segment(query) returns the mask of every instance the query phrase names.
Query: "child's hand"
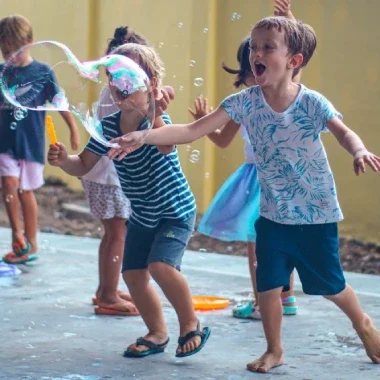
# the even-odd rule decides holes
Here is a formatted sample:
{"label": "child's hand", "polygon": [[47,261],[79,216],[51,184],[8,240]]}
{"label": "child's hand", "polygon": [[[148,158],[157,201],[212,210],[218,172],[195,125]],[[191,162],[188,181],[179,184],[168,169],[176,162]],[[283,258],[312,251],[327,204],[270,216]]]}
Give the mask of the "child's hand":
{"label": "child's hand", "polygon": [[365,173],[366,169],[365,165],[367,164],[374,172],[376,172],[380,171],[380,157],[377,156],[370,152],[366,150],[358,152],[354,157],[354,160],[353,165],[355,174],[359,176],[360,172]]}
{"label": "child's hand", "polygon": [[133,152],[145,144],[144,143],[142,137],[141,132],[135,131],[137,132],[132,132],[120,137],[111,140],[110,143],[116,143],[120,146],[117,148],[111,148],[107,155],[111,160],[117,159],[119,161],[123,159],[127,155]]}
{"label": "child's hand", "polygon": [[162,86],[160,89],[163,94],[167,94],[168,95],[170,100],[174,100],[175,96],[175,92],[173,87],[171,86]]}
{"label": "child's hand", "polygon": [[275,16],[281,16],[291,18],[293,18],[293,15],[292,15],[290,10],[291,6],[291,1],[289,0],[275,0],[274,11]]}
{"label": "child's hand", "polygon": [[67,151],[65,146],[61,143],[60,144],[59,142],[54,145],[50,145],[47,157],[50,165],[59,167],[63,165],[66,161],[68,157]]}
{"label": "child's hand", "polygon": [[196,120],[200,119],[208,114],[213,111],[213,108],[208,106],[208,99],[203,97],[204,96],[198,96],[194,102],[194,111],[190,108],[188,109],[190,113],[194,118]]}
{"label": "child's hand", "polygon": [[166,86],[158,89],[157,88],[154,90],[155,102],[155,116],[157,117],[161,116],[166,109],[167,109],[168,105],[170,102],[170,100],[174,99],[174,90],[171,86]]}
{"label": "child's hand", "polygon": [[75,151],[77,151],[79,147],[80,141],[80,137],[77,129],[76,128],[71,131],[70,138],[71,149]]}

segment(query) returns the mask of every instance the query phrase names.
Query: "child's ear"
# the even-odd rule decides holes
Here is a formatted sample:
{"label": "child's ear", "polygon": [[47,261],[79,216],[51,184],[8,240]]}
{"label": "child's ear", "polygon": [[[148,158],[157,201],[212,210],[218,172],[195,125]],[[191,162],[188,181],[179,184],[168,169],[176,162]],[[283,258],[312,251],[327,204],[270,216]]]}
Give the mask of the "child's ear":
{"label": "child's ear", "polygon": [[291,56],[290,58],[287,65],[289,69],[293,69],[293,70],[301,66],[303,62],[304,59],[302,54],[301,53]]}

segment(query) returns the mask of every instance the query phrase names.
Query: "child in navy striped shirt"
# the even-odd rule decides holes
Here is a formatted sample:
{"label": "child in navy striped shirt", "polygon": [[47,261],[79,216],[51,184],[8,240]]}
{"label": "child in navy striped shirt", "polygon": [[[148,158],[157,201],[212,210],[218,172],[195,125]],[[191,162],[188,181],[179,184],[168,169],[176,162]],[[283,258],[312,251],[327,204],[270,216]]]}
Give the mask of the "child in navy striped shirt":
{"label": "child in navy striped shirt", "polygon": [[[176,352],[177,357],[188,356],[200,352],[211,333],[208,327],[201,328],[194,311],[189,286],[180,271],[180,265],[184,251],[193,231],[196,211],[195,200],[179,162],[177,149],[172,147],[161,147],[142,145],[132,154],[114,163],[123,191],[131,203],[132,214],[129,220],[125,244],[122,273],[132,297],[148,329],[148,333],[129,346],[123,355],[127,357],[140,357],[163,352],[169,340],[159,297],[149,281],[151,276],[155,279],[174,308],[179,319],[180,329],[179,345]],[[51,165],[60,167],[71,176],[83,176],[110,150],[91,138],[84,151],[77,155],[68,156],[65,147],[60,143],[49,148],[48,160]],[[148,75],[152,87],[156,88],[160,85],[164,72],[162,61],[153,48],[136,44],[125,44],[116,49],[112,54],[122,54],[136,61]],[[127,122],[132,118],[126,118],[126,114],[120,105],[120,111],[104,118],[102,122],[104,136],[109,140],[119,137],[136,127]],[[157,119],[171,125],[170,119],[166,113]],[[110,85],[111,92],[115,89]]]}

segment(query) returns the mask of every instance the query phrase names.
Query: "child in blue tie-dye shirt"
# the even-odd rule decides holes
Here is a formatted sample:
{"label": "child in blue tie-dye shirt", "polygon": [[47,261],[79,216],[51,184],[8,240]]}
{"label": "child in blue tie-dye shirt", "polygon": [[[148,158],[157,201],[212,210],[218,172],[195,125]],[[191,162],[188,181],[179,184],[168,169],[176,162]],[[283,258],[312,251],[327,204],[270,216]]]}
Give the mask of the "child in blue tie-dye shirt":
{"label": "child in blue tie-dye shirt", "polygon": [[[346,284],[339,258],[339,243],[337,222],[341,221],[343,217],[337,198],[334,179],[320,135],[323,132],[331,131],[338,141],[353,157],[354,172],[358,175],[365,172],[366,164],[377,173],[380,169],[380,158],[369,152],[359,137],[342,122],[342,117],[328,100],[320,94],[292,81],[297,72],[308,63],[316,48],[316,37],[312,28],[300,22],[281,17],[268,17],[258,22],[252,30],[250,46],[250,63],[257,85],[230,96],[213,112],[201,119],[187,125],[178,125],[151,131],[145,141],[146,144],[187,144],[223,126],[231,120],[246,127],[254,153],[261,189],[260,217],[256,223],[257,283],[261,313],[267,342],[267,350],[260,358],[248,364],[247,369],[256,372],[266,372],[272,368],[283,364],[283,349],[281,339],[282,310],[280,296],[283,287],[289,284],[290,274],[295,267],[299,274],[305,294],[321,295],[332,301],[348,316],[365,347],[367,354],[373,363],[380,364],[380,335],[370,317],[364,313],[352,288]],[[133,151],[133,146],[140,138],[140,132],[135,132],[114,140],[122,147],[108,153],[111,158]]]}

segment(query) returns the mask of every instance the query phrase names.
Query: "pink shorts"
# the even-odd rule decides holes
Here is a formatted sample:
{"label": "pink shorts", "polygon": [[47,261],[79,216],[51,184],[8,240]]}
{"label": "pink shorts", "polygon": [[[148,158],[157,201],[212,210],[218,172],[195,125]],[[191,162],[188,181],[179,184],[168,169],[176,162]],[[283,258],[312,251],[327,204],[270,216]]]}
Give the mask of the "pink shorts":
{"label": "pink shorts", "polygon": [[35,190],[41,187],[44,183],[44,179],[43,175],[44,165],[40,163],[23,160],[14,159],[11,155],[7,154],[0,154],[0,177],[10,176],[11,177],[17,177],[19,180],[19,189],[25,191]]}

